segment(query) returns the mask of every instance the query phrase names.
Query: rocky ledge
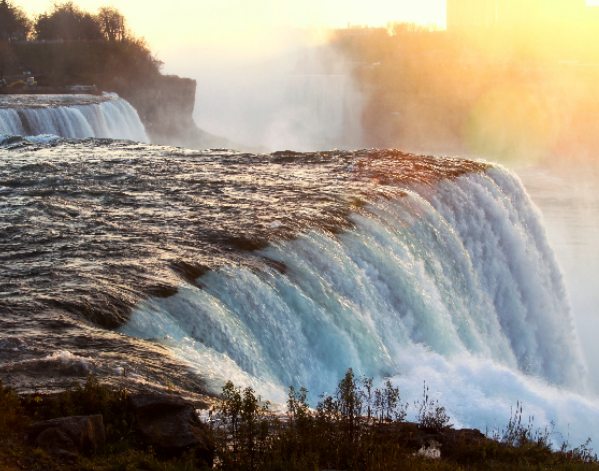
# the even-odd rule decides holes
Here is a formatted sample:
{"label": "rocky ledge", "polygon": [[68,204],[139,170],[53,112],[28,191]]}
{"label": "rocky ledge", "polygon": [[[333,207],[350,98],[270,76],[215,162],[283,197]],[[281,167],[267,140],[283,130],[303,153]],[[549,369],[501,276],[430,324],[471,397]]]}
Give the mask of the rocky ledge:
{"label": "rocky ledge", "polygon": [[8,95],[0,95],[0,109],[15,108],[40,108],[66,106],[85,105],[97,104],[119,98],[114,95],[108,94],[101,95],[81,94],[62,95],[44,94],[38,94],[34,95],[28,94],[12,94]]}
{"label": "rocky ledge", "polygon": [[[214,444],[209,429],[199,418],[194,404],[177,395],[140,393],[127,395],[128,407],[134,416],[134,432],[143,448],[150,448],[164,458],[176,458],[191,450],[199,463],[212,466],[214,458]],[[26,440],[31,445],[61,460],[74,461],[81,455],[91,456],[101,451],[106,444],[106,432],[103,415],[97,414],[88,416],[73,416],[42,421],[33,424],[27,430]],[[29,401],[30,409],[40,412],[45,409],[56,407],[58,401],[64,400],[61,394],[43,397],[37,396],[37,400],[33,402]]]}

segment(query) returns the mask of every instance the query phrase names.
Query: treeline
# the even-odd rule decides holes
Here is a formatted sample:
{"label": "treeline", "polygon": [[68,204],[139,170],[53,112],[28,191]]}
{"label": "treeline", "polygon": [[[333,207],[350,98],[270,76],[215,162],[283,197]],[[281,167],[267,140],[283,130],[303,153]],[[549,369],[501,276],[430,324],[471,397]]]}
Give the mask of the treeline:
{"label": "treeline", "polygon": [[22,8],[12,5],[5,0],[0,0],[0,39],[5,40],[19,40],[26,39],[32,29],[32,22],[26,15]]}
{"label": "treeline", "polygon": [[33,30],[36,39],[41,40],[105,40],[109,41],[124,40],[128,34],[125,18],[115,7],[101,7],[95,15],[80,9],[71,2],[62,4],[55,4],[52,10],[37,17],[34,23]]}
{"label": "treeline", "polygon": [[21,8],[5,0],[0,0],[0,76],[16,76],[24,74],[34,75],[39,86],[60,87],[71,85],[96,85],[100,88],[121,92],[136,83],[151,81],[160,74],[161,62],[156,59],[144,39],[136,37],[128,28],[126,19],[115,7],[101,7],[95,13],[84,11],[72,2],[54,3],[50,10],[33,18],[28,18]]}
{"label": "treeline", "polygon": [[474,157],[501,158],[542,158],[554,156],[584,157],[593,155],[599,143],[599,126],[595,117],[599,112],[599,31],[596,23],[582,21],[578,23],[559,23],[511,28],[489,28],[449,31],[403,23],[395,23],[382,28],[336,30],[329,43],[351,69],[364,97],[362,118],[364,147],[394,147],[420,152],[469,154]]}
{"label": "treeline", "polygon": [[293,469],[300,470],[323,469],[403,469],[426,441],[415,439],[418,434],[438,434],[448,427],[450,419],[445,410],[438,402],[430,399],[425,385],[423,399],[415,403],[418,424],[405,422],[407,403],[402,403],[399,390],[388,381],[379,389],[375,389],[371,378],[357,378],[350,368],[338,384],[334,395],[324,395],[314,411],[307,403],[307,390],[290,387],[286,403],[287,410],[285,415],[271,413],[269,402],[261,404],[250,386],[242,390],[229,381],[223,388],[222,400],[211,413],[209,423],[214,437],[220,470]]}
{"label": "treeline", "polygon": [[0,39],[9,41],[30,39],[41,40],[105,40],[109,41],[124,40],[129,34],[124,16],[116,8],[107,6],[99,8],[96,13],[85,12],[71,1],[63,3],[54,3],[50,10],[33,18],[28,18],[21,7],[12,4],[6,0],[0,0]]}

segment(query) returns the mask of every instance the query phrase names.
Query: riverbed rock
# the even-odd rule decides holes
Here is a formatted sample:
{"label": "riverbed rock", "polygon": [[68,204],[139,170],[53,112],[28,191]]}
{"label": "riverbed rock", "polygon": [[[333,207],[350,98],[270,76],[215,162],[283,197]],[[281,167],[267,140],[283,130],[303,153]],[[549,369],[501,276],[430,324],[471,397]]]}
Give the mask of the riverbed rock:
{"label": "riverbed rock", "polygon": [[36,423],[29,427],[28,432],[28,439],[36,445],[52,454],[64,455],[68,457],[70,455],[75,456],[79,453],[83,453],[90,454],[95,452],[98,448],[106,443],[106,435],[102,415],[93,415],[91,416],[75,416],[50,420]]}
{"label": "riverbed rock", "polygon": [[201,422],[194,407],[191,403],[176,395],[163,395],[147,393],[129,395],[130,403],[136,415],[139,430],[143,443],[147,446],[152,446],[158,453],[169,456],[177,456],[188,450],[194,450],[197,458],[212,467],[214,456],[214,444],[209,430],[206,425]]}

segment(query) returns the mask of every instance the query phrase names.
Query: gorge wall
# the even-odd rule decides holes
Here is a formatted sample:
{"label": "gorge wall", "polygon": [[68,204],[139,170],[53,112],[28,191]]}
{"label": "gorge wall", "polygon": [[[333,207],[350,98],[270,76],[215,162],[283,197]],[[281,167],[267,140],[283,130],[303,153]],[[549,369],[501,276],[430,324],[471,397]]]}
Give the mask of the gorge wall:
{"label": "gorge wall", "polygon": [[[142,42],[134,40],[123,41],[105,42],[74,41],[60,42],[27,41],[13,44],[9,49],[12,69],[4,71],[19,74],[25,69],[36,79],[39,89],[33,90],[17,89],[6,93],[44,93],[48,94],[63,93],[66,88],[79,85],[94,86],[99,91],[116,92],[136,109],[152,143],[198,149],[227,147],[239,150],[250,150],[243,146],[198,129],[192,118],[195,102],[196,80],[160,74],[160,63]],[[4,57],[0,50],[0,66]]]}
{"label": "gorge wall", "polygon": [[197,84],[195,80],[174,75],[157,75],[143,82],[133,82],[117,79],[113,80],[112,89],[129,102],[136,109],[152,143],[156,144],[190,148],[190,149],[227,148],[243,151],[255,149],[206,132],[197,127],[192,117],[195,105],[196,90]]}

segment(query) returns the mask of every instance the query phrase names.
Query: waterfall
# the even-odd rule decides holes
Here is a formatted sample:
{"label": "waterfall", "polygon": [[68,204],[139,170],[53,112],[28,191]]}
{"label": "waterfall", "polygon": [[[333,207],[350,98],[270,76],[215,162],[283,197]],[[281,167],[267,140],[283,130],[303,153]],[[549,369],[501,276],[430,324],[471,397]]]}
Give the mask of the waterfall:
{"label": "waterfall", "polygon": [[599,409],[574,393],[585,390],[585,371],[573,326],[562,276],[546,238],[538,210],[532,205],[518,178],[501,167],[492,167],[482,174],[469,174],[430,185],[414,185],[403,197],[371,203],[349,217],[353,227],[336,235],[314,229],[293,240],[275,242],[257,254],[277,263],[259,270],[233,264],[210,272],[198,279],[199,287],[182,284],[177,295],[168,298],[147,300],[140,305],[119,332],[165,344],[190,367],[219,381],[230,379],[239,385],[251,384],[263,395],[284,402],[284,389],[289,385],[308,387],[314,401],[322,391],[331,393],[347,368],[352,367],[357,374],[378,378],[390,378],[414,399],[420,399],[423,379],[434,386],[431,393],[447,406],[458,426],[492,427],[494,419],[508,418],[510,407],[519,400],[527,402],[539,419],[555,420],[561,430],[567,430],[569,413],[585,414],[590,429],[580,431],[589,435],[599,417]]}
{"label": "waterfall", "polygon": [[323,142],[338,140],[343,134],[346,115],[346,104],[349,85],[349,77],[341,75],[290,75],[282,84],[283,94],[287,101],[283,101],[282,113],[288,113],[291,124],[297,129],[301,129],[313,139],[317,139]]}
{"label": "waterfall", "polygon": [[149,141],[144,128],[135,109],[126,101],[122,99],[116,99],[94,104],[37,108],[26,108],[18,109],[10,108],[0,109],[0,134],[8,134],[28,136],[51,135],[69,138],[79,138],[94,137],[103,138],[126,139],[143,142]]}
{"label": "waterfall", "polygon": [[193,116],[200,127],[218,135],[253,146],[262,145],[272,150],[293,149],[299,151],[319,150],[340,147],[349,139],[358,139],[360,112],[359,96],[349,75],[250,75],[241,77],[231,74],[226,76],[202,77],[197,89],[196,108]]}
{"label": "waterfall", "polygon": [[264,398],[284,404],[288,385],[307,387],[313,406],[324,392],[332,393],[347,369],[375,379],[375,387],[388,380],[400,388],[403,402],[421,400],[423,379],[429,387],[429,396],[446,408],[455,426],[492,430],[507,425],[511,407],[521,400],[525,415],[535,415],[535,428],[551,422],[576,445],[599,436],[599,401],[586,391],[587,373],[581,355],[562,275],[546,236],[541,217],[516,176],[499,166],[459,159],[420,156],[389,150],[254,154],[215,150],[201,152],[104,139],[56,141],[5,136],[1,150],[0,211],[7,236],[1,238],[0,291],[4,292],[0,339],[0,373],[22,389],[46,380],[56,389],[92,372],[115,385],[159,387],[170,382],[183,391],[218,392],[226,380],[253,388]]}

